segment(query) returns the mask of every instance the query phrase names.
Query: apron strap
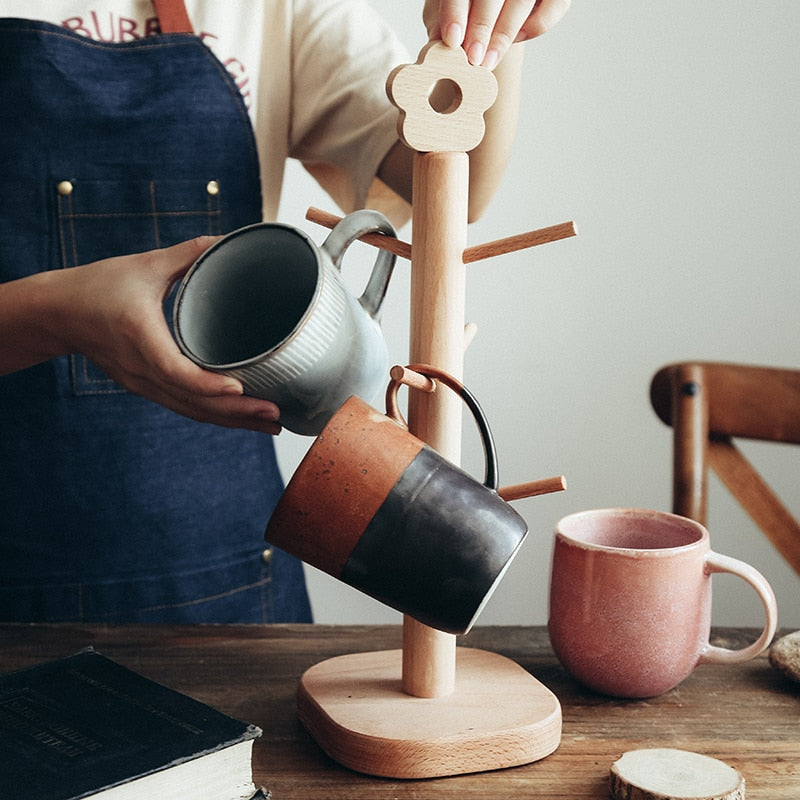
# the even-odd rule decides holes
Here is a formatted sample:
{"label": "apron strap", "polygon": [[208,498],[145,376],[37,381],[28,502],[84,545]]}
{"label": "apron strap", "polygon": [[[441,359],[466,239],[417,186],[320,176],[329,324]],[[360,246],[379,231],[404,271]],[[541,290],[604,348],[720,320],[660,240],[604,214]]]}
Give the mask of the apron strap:
{"label": "apron strap", "polygon": [[152,0],[155,11],[158,18],[161,31],[166,34],[177,33],[193,33],[193,28],[185,7],[184,0]]}

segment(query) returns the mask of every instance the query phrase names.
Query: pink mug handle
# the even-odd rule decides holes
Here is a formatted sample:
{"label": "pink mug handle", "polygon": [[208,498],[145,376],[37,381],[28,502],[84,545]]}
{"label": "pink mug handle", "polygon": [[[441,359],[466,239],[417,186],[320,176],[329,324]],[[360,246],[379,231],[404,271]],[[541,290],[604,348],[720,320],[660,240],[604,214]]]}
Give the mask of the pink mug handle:
{"label": "pink mug handle", "polygon": [[765,612],[765,625],[757,641],[747,647],[734,650],[707,644],[698,663],[736,663],[750,660],[764,651],[770,644],[777,628],[777,603],[773,590],[765,578],[753,567],[741,561],[709,550],[705,558],[705,568],[708,573],[730,573],[743,579],[755,590],[762,602]]}

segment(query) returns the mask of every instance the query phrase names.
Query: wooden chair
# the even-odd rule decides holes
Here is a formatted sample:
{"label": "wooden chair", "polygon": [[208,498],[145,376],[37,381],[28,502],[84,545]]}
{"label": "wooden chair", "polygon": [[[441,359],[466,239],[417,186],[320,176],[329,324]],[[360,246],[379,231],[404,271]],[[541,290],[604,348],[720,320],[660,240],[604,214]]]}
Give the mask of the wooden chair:
{"label": "wooden chair", "polygon": [[651,402],[658,416],[673,429],[673,511],[705,524],[707,511],[707,474],[709,465],[796,572],[800,575],[800,525],[733,442],[734,437],[800,444],[800,370],[795,370],[710,362],[686,362],[667,365],[654,374],[650,389]]}

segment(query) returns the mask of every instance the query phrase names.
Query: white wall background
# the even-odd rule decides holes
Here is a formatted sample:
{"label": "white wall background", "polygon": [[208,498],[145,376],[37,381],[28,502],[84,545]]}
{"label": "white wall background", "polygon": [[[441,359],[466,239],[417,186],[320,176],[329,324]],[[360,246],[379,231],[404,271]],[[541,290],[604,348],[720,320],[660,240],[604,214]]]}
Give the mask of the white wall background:
{"label": "white wall background", "polygon": [[[691,358],[798,366],[800,158],[800,2],[788,0],[752,5],[711,0],[577,2],[555,31],[528,45],[520,129],[512,161],[498,195],[483,219],[470,228],[470,245],[572,219],[578,223],[579,237],[468,266],[468,317],[480,330],[466,356],[465,379],[487,412],[497,442],[502,485],[563,473],[569,482],[568,492],[515,502],[532,531],[478,624],[541,624],[546,621],[551,532],[558,518],[573,511],[615,505],[670,508],[670,432],[651,411],[648,395],[650,377],[664,363]],[[714,549],[752,563],[768,577],[778,595],[781,625],[800,627],[800,580],[712,477],[709,526]],[[315,617],[321,623],[398,622],[399,615],[313,569],[307,570]],[[800,512],[797,488],[800,459],[789,447],[754,444],[744,447],[794,512]],[[409,262],[398,260],[382,322],[393,362],[407,362]],[[754,595],[734,578],[716,576],[714,623],[730,625],[761,625],[761,607]],[[326,232],[303,220],[307,206],[335,207],[298,167],[290,170],[280,218],[306,229],[321,243]],[[418,13],[422,3],[372,2],[396,28],[414,56],[425,41]],[[284,431],[277,443],[287,480],[311,441]],[[479,478],[484,473],[480,445],[466,417],[463,465]],[[344,262],[353,290],[361,293],[371,254]]]}

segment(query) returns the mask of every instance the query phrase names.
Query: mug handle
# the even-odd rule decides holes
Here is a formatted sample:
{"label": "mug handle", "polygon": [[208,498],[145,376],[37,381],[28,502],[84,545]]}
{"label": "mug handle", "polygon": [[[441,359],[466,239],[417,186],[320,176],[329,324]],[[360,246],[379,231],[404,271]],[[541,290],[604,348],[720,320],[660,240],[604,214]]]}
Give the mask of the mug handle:
{"label": "mug handle", "polygon": [[699,659],[699,663],[736,663],[749,660],[757,656],[769,646],[777,627],[777,603],[773,590],[765,578],[753,567],[741,561],[709,550],[705,558],[705,568],[708,573],[730,573],[743,579],[755,590],[762,602],[765,612],[765,625],[757,641],[745,648],[733,650],[708,644]]}
{"label": "mug handle", "polygon": [[[485,415],[480,405],[475,397],[461,382],[451,375],[430,365],[412,364],[405,368],[443,383],[460,396],[469,409],[478,427],[483,446],[486,463],[486,471],[484,485],[493,491],[498,492],[498,475],[496,447]],[[399,387],[403,381],[392,378],[387,388],[386,395],[386,404],[387,414],[393,419],[408,430],[408,425],[399,409],[397,397]]]}
{"label": "mug handle", "polygon": [[[368,233],[379,233],[396,238],[396,232],[390,221],[380,212],[369,209],[361,209],[346,216],[337,223],[323,243],[321,249],[327,253],[335,267],[341,272],[341,265],[344,252],[354,241]],[[383,249],[378,249],[378,254],[365,290],[359,299],[359,303],[372,318],[379,322],[383,302],[396,259],[395,255]]]}

